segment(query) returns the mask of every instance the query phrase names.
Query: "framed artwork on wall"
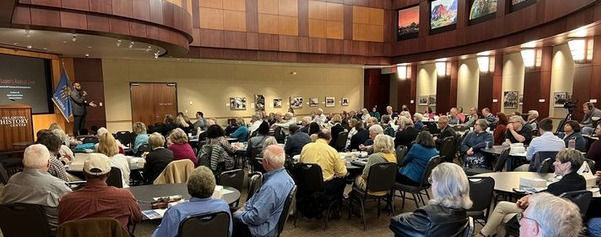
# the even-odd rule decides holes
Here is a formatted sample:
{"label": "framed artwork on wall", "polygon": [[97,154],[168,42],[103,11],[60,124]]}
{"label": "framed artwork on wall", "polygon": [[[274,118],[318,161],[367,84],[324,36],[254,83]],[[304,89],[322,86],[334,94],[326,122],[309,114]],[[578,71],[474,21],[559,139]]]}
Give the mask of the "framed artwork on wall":
{"label": "framed artwork on wall", "polygon": [[262,112],[260,111],[265,111],[265,96],[263,95],[256,95],[254,96],[255,102],[255,111]]}
{"label": "framed artwork on wall", "polygon": [[317,97],[313,97],[309,99],[309,106],[312,107],[317,107],[319,106],[319,102]]}
{"label": "framed artwork on wall", "polygon": [[564,107],[564,104],[568,98],[568,93],[566,92],[554,92],[553,95],[554,95],[553,99],[554,103],[554,107],[556,108],[560,108]]}
{"label": "framed artwork on wall", "polygon": [[303,107],[303,98],[300,96],[296,96],[298,97],[289,97],[289,99],[290,107],[294,109],[299,109]]}
{"label": "framed artwork on wall", "polygon": [[518,101],[519,105],[523,105],[523,94],[520,94],[519,97]]}
{"label": "framed artwork on wall", "polygon": [[429,97],[428,102],[429,106],[434,107],[436,106],[436,95],[429,95]]}
{"label": "framed artwork on wall", "polygon": [[519,100],[518,91],[505,91],[504,94],[504,98],[503,107],[506,108],[517,108],[518,106]]}
{"label": "framed artwork on wall", "polygon": [[325,107],[335,107],[335,97],[325,97]]}
{"label": "framed artwork on wall", "polygon": [[418,105],[428,105],[428,102],[429,96],[419,96],[418,101]]}
{"label": "framed artwork on wall", "polygon": [[349,104],[349,98],[343,97],[341,100],[341,106],[348,106]]}
{"label": "framed artwork on wall", "polygon": [[230,109],[233,110],[246,110],[246,98],[244,97],[230,97]]}
{"label": "framed artwork on wall", "polygon": [[282,99],[280,98],[276,98],[274,99],[273,100],[273,108],[281,108],[282,106]]}

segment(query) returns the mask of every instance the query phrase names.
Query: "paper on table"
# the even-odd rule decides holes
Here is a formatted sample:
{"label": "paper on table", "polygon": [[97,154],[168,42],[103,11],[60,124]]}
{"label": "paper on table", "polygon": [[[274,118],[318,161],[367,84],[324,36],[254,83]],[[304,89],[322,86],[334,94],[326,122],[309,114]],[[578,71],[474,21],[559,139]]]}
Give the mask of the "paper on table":
{"label": "paper on table", "polygon": [[159,219],[163,217],[167,209],[155,209],[151,210],[144,210],[143,209],[142,214],[149,219]]}

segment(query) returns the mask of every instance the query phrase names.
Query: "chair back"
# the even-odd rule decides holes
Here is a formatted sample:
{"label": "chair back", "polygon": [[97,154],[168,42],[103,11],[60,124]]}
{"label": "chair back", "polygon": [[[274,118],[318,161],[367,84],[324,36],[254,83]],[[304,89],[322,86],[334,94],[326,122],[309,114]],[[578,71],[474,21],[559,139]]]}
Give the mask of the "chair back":
{"label": "chair back", "polygon": [[468,130],[468,127],[464,124],[459,124],[457,125],[456,125],[452,127],[455,131],[460,132],[462,132]]}
{"label": "chair back", "polygon": [[335,149],[339,151],[342,151],[346,148],[346,144],[348,139],[348,131],[341,131],[343,132],[339,132],[338,135],[337,139],[335,142]]}
{"label": "chair back", "polygon": [[1,162],[0,165],[0,182],[5,185],[8,183],[9,178],[8,174],[6,170],[2,164]]}
{"label": "chair back", "polygon": [[68,221],[60,225],[56,233],[56,237],[95,237],[99,236],[114,237],[130,237],[130,233],[115,219],[111,218],[86,218],[88,219],[83,219]]}
{"label": "chair back", "polygon": [[138,149],[137,153],[134,155],[137,157],[141,157],[144,152],[150,152],[151,150],[151,148],[149,144],[142,144]]}
{"label": "chair back", "polygon": [[298,194],[310,194],[315,192],[319,192],[324,190],[324,186],[322,170],[320,166],[316,164],[304,163],[300,163],[295,167],[294,172],[295,181],[298,187]]}
{"label": "chair back", "polygon": [[285,142],[285,138],[286,136],[282,129],[283,128],[279,126],[275,126],[274,131],[274,136],[276,140],[279,144],[283,144]]}
{"label": "chair back", "polygon": [[538,167],[537,172],[540,173],[547,173],[549,172],[549,168],[551,164],[551,158],[547,158],[543,160]]}
{"label": "chair back", "polygon": [[116,167],[111,167],[111,172],[110,170],[109,176],[106,181],[107,185],[112,186],[119,188],[123,188],[123,182],[122,173],[120,169]]}
{"label": "chair back", "polygon": [[131,142],[132,141],[131,138],[132,135],[130,131],[119,131],[114,134],[115,139],[119,140],[121,143],[122,144],[128,146]]}
{"label": "chair back", "polygon": [[545,158],[550,158],[553,162],[558,152],[556,151],[540,151],[535,153],[533,158],[529,166],[529,171],[534,172],[538,171],[537,170],[540,166],[543,160],[547,159]]}
{"label": "chair back", "polygon": [[238,190],[242,190],[242,189],[244,185],[244,170],[240,169],[235,169],[237,170],[232,170],[224,172],[223,171],[219,177],[218,182],[219,186],[220,185],[232,187]]}
{"label": "chair back", "polygon": [[450,136],[443,139],[441,144],[440,155],[443,159],[443,160],[448,162],[452,162],[455,157],[455,137],[451,136]]}
{"label": "chair back", "polygon": [[297,187],[295,184],[290,191],[285,201],[283,209],[281,214],[280,215],[277,225],[278,232],[277,236],[279,237],[280,234],[283,230],[288,218],[291,204],[294,197],[296,193]]}
{"label": "chair back", "polygon": [[[48,220],[42,207],[37,205],[29,204],[16,203],[14,204],[6,204],[0,205],[0,228],[4,237],[38,236],[43,237],[47,237],[51,236],[50,228],[48,224]],[[23,229],[24,221],[27,221],[27,227]]]}
{"label": "chair back", "polygon": [[464,230],[462,237],[470,237],[474,236],[475,229],[475,225],[474,220],[472,217],[468,217],[468,221]]}
{"label": "chair back", "polygon": [[248,190],[247,201],[259,190],[262,184],[263,178],[263,176],[261,172],[251,172],[253,173],[249,174],[250,177]]}
{"label": "chair back", "polygon": [[394,186],[395,182],[395,178],[397,173],[397,163],[387,162],[385,163],[380,163],[374,164],[369,167],[369,174],[367,178],[366,190],[372,193],[376,192],[380,192],[392,190]]}
{"label": "chair back", "polygon": [[578,190],[580,191],[576,191],[566,192],[561,194],[560,197],[565,198],[571,201],[578,206],[579,209],[582,216],[586,214],[592,199],[592,193],[591,191],[583,190]]}
{"label": "chair back", "polygon": [[189,216],[182,221],[179,226],[178,233],[175,237],[189,237],[198,236],[201,232],[203,236],[222,237],[228,237],[230,233],[229,234],[230,223],[231,217],[229,212],[219,211],[221,212],[207,213]]}
{"label": "chair back", "polygon": [[596,163],[595,160],[590,159],[586,158],[585,159],[585,160],[587,163],[589,167],[592,174],[594,174],[596,172],[595,167]]}
{"label": "chair back", "polygon": [[474,202],[471,208],[466,211],[471,212],[486,212],[483,216],[488,216],[490,205],[491,207],[491,202],[493,198],[493,193],[495,184],[495,180],[490,177],[468,177],[470,188],[470,199]]}
{"label": "chair back", "polygon": [[496,172],[501,172],[505,166],[507,160],[509,156],[510,150],[510,148],[505,148],[501,153],[498,158],[494,168],[493,171]]}
{"label": "chair back", "polygon": [[95,144],[99,142],[99,141],[98,137],[94,136],[90,136],[92,137],[85,137],[82,141],[83,144],[90,143],[91,143]]}
{"label": "chair back", "polygon": [[432,171],[436,166],[442,162],[442,158],[438,155],[431,157],[427,164],[426,168],[423,175],[422,176],[421,182],[421,186],[426,186],[426,187],[430,186],[430,182],[429,184],[428,179],[430,176]]}
{"label": "chair back", "polygon": [[194,169],[194,164],[191,160],[187,159],[183,159],[181,160],[177,160],[170,162],[157,178],[153,182],[153,184],[180,183],[186,183],[189,175]]}
{"label": "chair back", "polygon": [[406,153],[408,149],[407,146],[403,145],[400,145],[396,147],[396,152],[397,166],[400,167],[403,165],[404,158]]}

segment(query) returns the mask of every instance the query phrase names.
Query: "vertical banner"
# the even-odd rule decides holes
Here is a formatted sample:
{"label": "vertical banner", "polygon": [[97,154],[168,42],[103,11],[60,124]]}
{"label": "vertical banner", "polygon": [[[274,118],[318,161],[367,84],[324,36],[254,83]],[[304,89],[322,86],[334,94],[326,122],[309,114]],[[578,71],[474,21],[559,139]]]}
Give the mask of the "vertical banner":
{"label": "vertical banner", "polygon": [[65,71],[62,67],[61,73],[61,77],[59,82],[53,95],[52,100],[58,108],[67,121],[69,121],[69,117],[73,115],[70,96],[71,90],[71,84]]}

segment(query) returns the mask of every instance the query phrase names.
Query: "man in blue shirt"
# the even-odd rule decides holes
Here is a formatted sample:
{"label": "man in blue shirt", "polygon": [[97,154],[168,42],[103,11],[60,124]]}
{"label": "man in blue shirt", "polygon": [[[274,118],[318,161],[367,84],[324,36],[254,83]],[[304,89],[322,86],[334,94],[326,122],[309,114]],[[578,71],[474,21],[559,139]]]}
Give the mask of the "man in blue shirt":
{"label": "man in blue shirt", "polygon": [[533,169],[537,167],[537,166],[542,161],[536,161],[532,160],[534,156],[537,152],[544,151],[558,151],[565,150],[565,144],[563,140],[556,136],[552,133],[553,127],[553,122],[550,118],[546,118],[538,122],[539,133],[542,135],[533,139],[527,149],[526,159],[530,161],[531,165],[527,164],[519,167],[514,170],[519,171],[528,171],[529,166]]}
{"label": "man in blue shirt", "polygon": [[293,180],[283,167],[285,159],[285,153],[283,148],[277,145],[271,145],[265,148],[262,165],[267,172],[264,176],[264,181],[261,187],[242,208],[233,213],[234,219],[234,232],[233,236],[240,237],[252,236],[255,237],[272,237],[277,235],[277,224],[281,215],[286,215],[289,213],[282,213],[287,196],[295,184]]}
{"label": "man in blue shirt", "polygon": [[[199,166],[189,176],[187,184],[188,192],[192,197],[189,201],[178,204],[168,209],[164,215],[161,223],[153,233],[151,237],[174,236],[178,235],[178,229],[180,224],[186,217],[199,214],[220,212],[221,211],[229,213],[229,206],[224,200],[220,199],[211,198],[215,188],[216,184],[215,178],[211,170],[207,167],[203,166]],[[232,222],[230,218],[229,232],[229,236],[232,236]]]}

